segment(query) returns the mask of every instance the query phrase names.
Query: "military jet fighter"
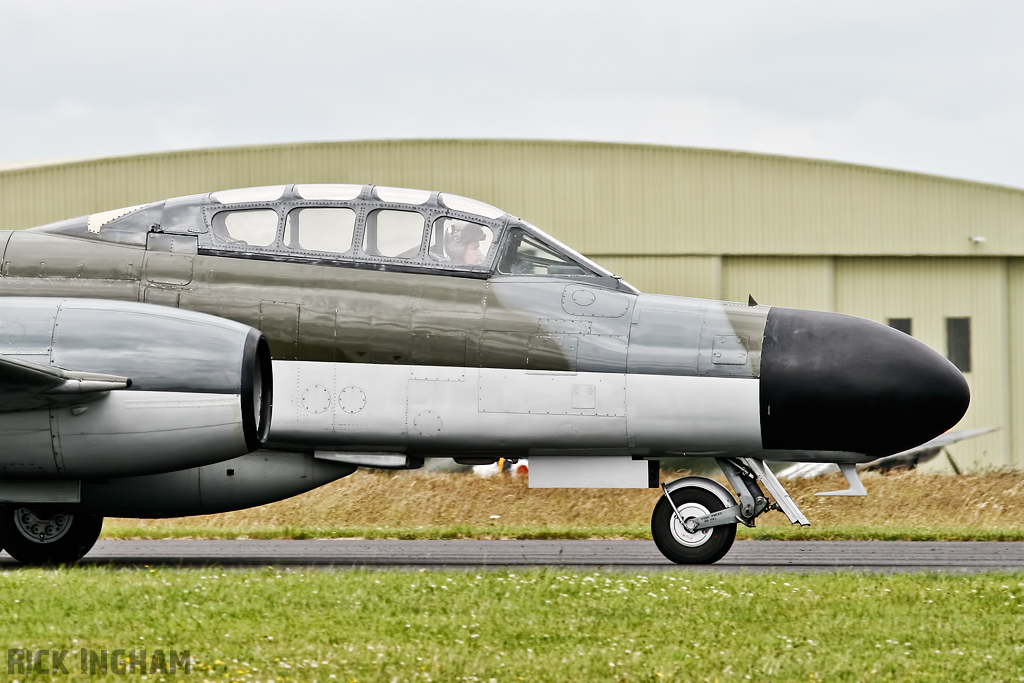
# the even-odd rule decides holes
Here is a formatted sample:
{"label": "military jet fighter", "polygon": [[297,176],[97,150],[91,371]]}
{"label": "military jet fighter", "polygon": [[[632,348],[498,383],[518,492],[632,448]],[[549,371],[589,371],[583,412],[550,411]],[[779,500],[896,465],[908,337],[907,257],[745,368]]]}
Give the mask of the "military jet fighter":
{"label": "military jet fighter", "polygon": [[867,320],[833,313],[645,294],[525,221],[485,203],[453,194],[369,185],[299,184],[218,191],[100,213],[0,235],[0,543],[15,559],[28,563],[76,562],[95,542],[103,516],[150,518],[206,514],[264,504],[303,492],[366,467],[416,468],[428,457],[449,457],[468,465],[529,456],[531,487],[657,487],[657,460],[666,457],[715,457],[735,492],[709,478],[688,476],[666,485],[652,516],[652,535],[665,556],[677,563],[712,563],[729,551],[738,524],[752,525],[768,509],[779,509],[794,523],[809,523],[765,463],[777,459],[836,463],[845,468],[914,447],[951,428],[967,410],[970,392],[962,375],[943,357],[910,336]]}

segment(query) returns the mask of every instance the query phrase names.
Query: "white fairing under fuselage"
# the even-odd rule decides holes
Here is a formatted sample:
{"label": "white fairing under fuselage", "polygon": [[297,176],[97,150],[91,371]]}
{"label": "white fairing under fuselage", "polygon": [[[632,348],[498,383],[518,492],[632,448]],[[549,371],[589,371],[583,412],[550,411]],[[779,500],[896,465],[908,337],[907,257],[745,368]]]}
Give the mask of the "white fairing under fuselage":
{"label": "white fairing under fuselage", "polygon": [[761,451],[758,379],[425,366],[314,362],[274,361],[275,397],[270,446],[283,449],[373,451],[456,456],[483,452],[528,455],[629,455],[633,456],[730,455]]}

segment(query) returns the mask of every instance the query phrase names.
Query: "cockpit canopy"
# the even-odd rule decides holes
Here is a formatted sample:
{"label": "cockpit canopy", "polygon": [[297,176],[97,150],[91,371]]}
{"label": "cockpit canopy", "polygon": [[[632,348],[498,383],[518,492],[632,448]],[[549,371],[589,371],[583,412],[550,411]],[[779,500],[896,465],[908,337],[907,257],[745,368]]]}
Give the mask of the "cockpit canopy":
{"label": "cockpit canopy", "polygon": [[510,276],[552,276],[582,278],[614,278],[610,272],[532,226],[491,205],[469,198],[441,192],[368,185],[324,184],[296,184],[235,189],[189,196],[99,213],[33,229],[42,232],[146,247],[153,234],[194,236],[197,253],[255,259],[303,262],[384,270],[438,272],[469,277]]}

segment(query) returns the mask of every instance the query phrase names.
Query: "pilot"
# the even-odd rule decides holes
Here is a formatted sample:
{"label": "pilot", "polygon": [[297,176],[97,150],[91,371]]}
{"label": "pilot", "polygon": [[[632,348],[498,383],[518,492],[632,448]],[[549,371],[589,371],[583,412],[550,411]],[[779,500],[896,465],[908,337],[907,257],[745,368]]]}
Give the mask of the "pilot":
{"label": "pilot", "polygon": [[480,245],[486,236],[482,226],[470,223],[464,223],[460,226],[454,226],[445,237],[446,252],[452,264],[461,265],[480,265],[484,259],[484,254]]}

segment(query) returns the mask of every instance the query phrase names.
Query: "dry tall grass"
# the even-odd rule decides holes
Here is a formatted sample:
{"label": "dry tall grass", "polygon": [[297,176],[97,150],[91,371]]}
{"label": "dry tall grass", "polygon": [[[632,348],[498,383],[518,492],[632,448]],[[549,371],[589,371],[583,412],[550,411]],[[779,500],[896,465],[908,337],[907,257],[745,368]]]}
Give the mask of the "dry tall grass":
{"label": "dry tall grass", "polygon": [[[538,527],[589,529],[640,528],[647,526],[660,490],[595,490],[529,489],[525,479],[502,476],[479,478],[466,474],[405,472],[394,474],[360,471],[351,476],[298,497],[255,508],[216,515],[164,520],[108,519],[108,533],[131,529],[155,532],[181,530],[233,531],[245,534],[247,530],[290,529],[326,530],[353,529],[413,529],[456,526],[513,528]],[[973,529],[1024,531],[1024,473],[995,473],[962,476],[930,475],[911,472],[882,475],[868,473],[863,478],[869,494],[866,498],[821,498],[813,493],[846,488],[841,475],[785,482],[788,490],[816,528],[856,526],[880,528]],[[790,526],[782,513],[771,512],[758,519],[758,526]]]}

